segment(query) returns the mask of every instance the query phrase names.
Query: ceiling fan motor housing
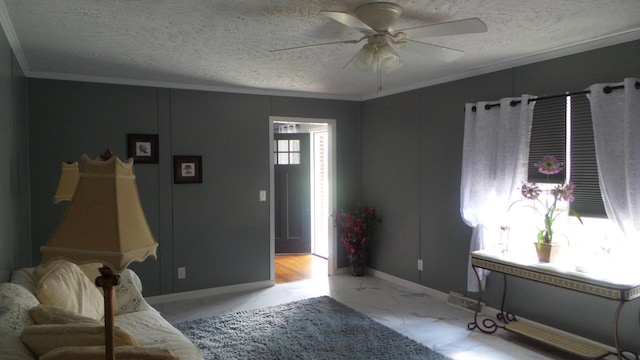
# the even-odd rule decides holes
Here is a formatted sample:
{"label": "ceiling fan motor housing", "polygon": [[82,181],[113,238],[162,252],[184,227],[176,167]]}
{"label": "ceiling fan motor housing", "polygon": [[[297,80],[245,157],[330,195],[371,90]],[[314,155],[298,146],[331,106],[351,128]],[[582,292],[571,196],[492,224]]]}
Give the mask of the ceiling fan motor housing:
{"label": "ceiling fan motor housing", "polygon": [[395,25],[399,17],[402,13],[402,8],[400,5],[388,2],[374,2],[361,5],[354,10],[355,16],[361,21],[368,25],[373,29],[379,32],[390,32]]}

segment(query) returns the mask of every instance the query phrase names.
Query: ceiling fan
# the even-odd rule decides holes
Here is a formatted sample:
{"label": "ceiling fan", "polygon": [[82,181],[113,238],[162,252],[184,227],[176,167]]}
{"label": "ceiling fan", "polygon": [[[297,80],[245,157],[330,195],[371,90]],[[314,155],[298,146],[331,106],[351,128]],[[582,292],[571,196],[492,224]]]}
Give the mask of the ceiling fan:
{"label": "ceiling fan", "polygon": [[344,67],[352,63],[355,67],[368,72],[390,72],[401,66],[401,60],[393,48],[401,48],[405,51],[430,59],[449,62],[461,57],[465,53],[459,50],[437,45],[430,44],[415,40],[431,37],[487,32],[487,25],[478,18],[473,18],[421,26],[394,31],[395,24],[402,13],[402,7],[398,4],[387,2],[371,2],[358,6],[352,14],[338,11],[321,11],[322,14],[349,27],[360,31],[364,35],[359,39],[331,42],[273,50],[274,52],[294,50],[336,44],[357,44],[364,40],[368,42],[351,59]]}

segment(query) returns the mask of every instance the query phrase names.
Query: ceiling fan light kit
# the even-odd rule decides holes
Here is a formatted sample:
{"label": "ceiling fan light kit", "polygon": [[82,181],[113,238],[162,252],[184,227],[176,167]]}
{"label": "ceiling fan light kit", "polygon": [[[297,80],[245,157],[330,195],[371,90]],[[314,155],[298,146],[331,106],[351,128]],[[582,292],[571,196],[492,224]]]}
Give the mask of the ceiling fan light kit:
{"label": "ceiling fan light kit", "polygon": [[374,73],[378,70],[388,73],[397,69],[402,65],[400,58],[390,44],[388,38],[381,36],[375,36],[370,38],[368,43],[363,46],[353,58],[350,62],[354,67],[362,71],[370,73]]}

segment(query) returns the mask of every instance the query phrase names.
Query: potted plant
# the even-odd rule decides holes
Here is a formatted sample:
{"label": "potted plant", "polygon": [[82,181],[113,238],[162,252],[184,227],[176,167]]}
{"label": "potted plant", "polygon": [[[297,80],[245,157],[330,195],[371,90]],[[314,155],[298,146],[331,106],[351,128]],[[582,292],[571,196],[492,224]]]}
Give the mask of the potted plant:
{"label": "potted plant", "polygon": [[[543,226],[538,228],[536,247],[538,257],[541,262],[551,262],[558,251],[559,244],[554,240],[554,233],[553,224],[562,211],[558,206],[558,201],[566,201],[570,202],[574,200],[573,192],[575,185],[571,182],[563,184],[559,184],[549,190],[541,190],[537,183],[523,183],[521,189],[521,193],[525,200],[533,201],[530,207],[543,217]],[[551,155],[546,155],[535,165],[540,173],[548,176],[559,173],[563,168],[563,163],[557,160],[555,156]],[[579,215],[574,209],[569,210],[582,224],[582,220]],[[545,191],[548,196],[540,197]]]}
{"label": "potted plant", "polygon": [[367,206],[363,206],[359,204],[346,203],[342,209],[334,213],[334,225],[341,230],[341,238],[351,264],[353,276],[363,276],[365,271],[367,254],[367,245],[370,239],[370,232],[374,224],[381,221],[376,214],[375,207],[371,205]]}

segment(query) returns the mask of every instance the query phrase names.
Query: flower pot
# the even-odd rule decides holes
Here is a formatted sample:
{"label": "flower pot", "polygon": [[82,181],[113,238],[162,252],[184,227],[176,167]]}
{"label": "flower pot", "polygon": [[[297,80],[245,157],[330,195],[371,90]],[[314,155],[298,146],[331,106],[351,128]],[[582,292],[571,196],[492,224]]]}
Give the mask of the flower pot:
{"label": "flower pot", "polygon": [[350,261],[352,273],[352,276],[364,276],[365,274],[365,263],[364,258],[357,254],[354,254],[350,256]]}
{"label": "flower pot", "polygon": [[554,261],[560,249],[560,243],[534,243],[539,261],[545,263],[549,263]]}

